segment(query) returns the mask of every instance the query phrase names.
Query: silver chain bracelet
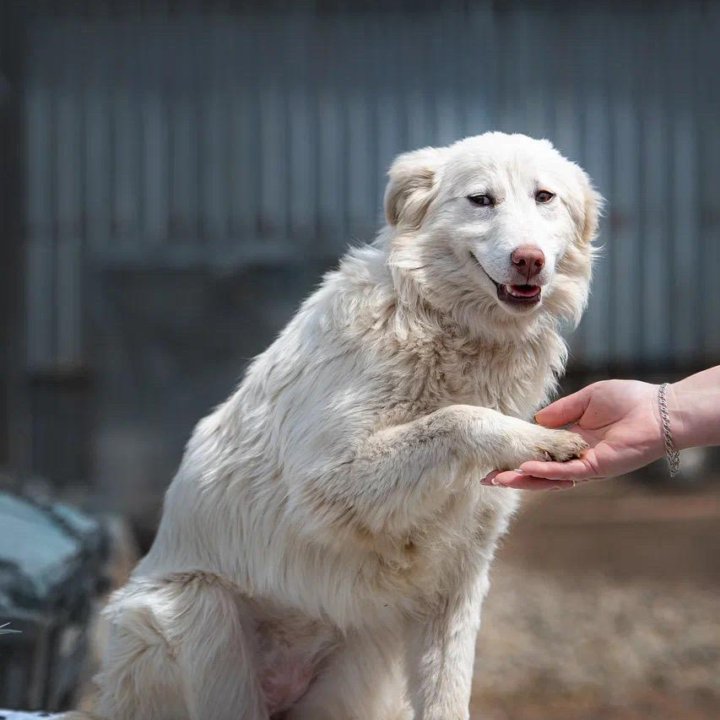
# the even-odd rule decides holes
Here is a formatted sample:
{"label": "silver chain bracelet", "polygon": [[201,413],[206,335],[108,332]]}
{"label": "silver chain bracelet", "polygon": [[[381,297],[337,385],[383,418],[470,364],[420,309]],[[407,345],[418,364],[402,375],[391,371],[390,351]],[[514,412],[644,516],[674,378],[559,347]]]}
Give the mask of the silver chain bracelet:
{"label": "silver chain bracelet", "polygon": [[680,465],[680,458],[679,453],[673,441],[670,425],[669,413],[667,404],[666,393],[668,387],[668,383],[662,383],[658,389],[658,403],[663,432],[666,456],[670,477],[676,476],[679,471]]}

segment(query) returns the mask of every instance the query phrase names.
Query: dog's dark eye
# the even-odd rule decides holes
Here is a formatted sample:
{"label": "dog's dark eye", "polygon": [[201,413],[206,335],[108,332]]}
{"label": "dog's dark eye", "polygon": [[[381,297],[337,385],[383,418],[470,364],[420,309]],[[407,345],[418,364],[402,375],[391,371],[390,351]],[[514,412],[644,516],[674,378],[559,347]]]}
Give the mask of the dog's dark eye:
{"label": "dog's dark eye", "polygon": [[486,207],[495,205],[495,201],[493,197],[487,194],[477,194],[468,196],[468,200],[472,203],[478,206]]}
{"label": "dog's dark eye", "polygon": [[536,202],[541,203],[547,203],[551,201],[555,196],[555,194],[545,190],[541,190],[536,192],[535,196]]}

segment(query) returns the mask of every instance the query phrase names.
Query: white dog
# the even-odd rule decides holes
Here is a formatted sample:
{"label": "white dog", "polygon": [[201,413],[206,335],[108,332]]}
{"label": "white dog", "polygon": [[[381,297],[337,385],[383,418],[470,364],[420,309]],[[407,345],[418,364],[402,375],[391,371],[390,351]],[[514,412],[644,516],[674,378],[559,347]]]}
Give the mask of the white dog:
{"label": "white dog", "polygon": [[113,633],[100,676],[99,716],[111,720],[388,720],[458,720],[467,719],[476,634],[495,546],[517,504],[516,491],[480,485],[481,478],[494,468],[514,468],[530,458],[570,459],[584,449],[582,439],[566,431],[545,429],[527,422],[552,391],[567,354],[557,327],[562,318],[578,321],[586,303],[600,200],[585,173],[543,141],[491,132],[444,148],[427,148],[399,156],[392,167],[385,199],[387,224],[373,244],[349,252],[274,342],[251,366],[235,394],[198,424],[167,497],[157,539],[126,587],[115,594],[107,611]]}

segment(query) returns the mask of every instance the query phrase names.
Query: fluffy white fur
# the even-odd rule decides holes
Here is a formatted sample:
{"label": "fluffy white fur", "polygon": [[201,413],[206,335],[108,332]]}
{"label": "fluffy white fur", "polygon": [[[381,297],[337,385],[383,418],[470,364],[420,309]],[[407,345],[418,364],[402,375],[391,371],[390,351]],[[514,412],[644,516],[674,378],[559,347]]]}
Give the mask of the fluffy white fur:
{"label": "fluffy white fur", "polygon": [[[107,611],[113,634],[98,682],[102,693],[97,715],[113,720],[400,720],[461,720],[467,718],[476,634],[495,546],[518,502],[516,491],[482,486],[478,481],[493,468],[513,468],[526,459],[547,456],[567,460],[584,447],[571,432],[545,430],[527,421],[552,390],[567,354],[557,327],[563,318],[577,321],[586,303],[600,200],[584,172],[543,141],[492,132],[442,148],[427,148],[399,156],[391,168],[386,198],[387,225],[372,244],[349,252],[303,305],[275,342],[253,362],[235,394],[198,424],[167,496],[157,539],[126,587],[115,594]],[[538,246],[545,253],[540,304],[517,308],[501,301],[495,283],[518,282],[509,255],[520,245]],[[492,193],[493,207],[477,207],[467,196]],[[539,188],[556,194],[549,203],[535,200]]]}

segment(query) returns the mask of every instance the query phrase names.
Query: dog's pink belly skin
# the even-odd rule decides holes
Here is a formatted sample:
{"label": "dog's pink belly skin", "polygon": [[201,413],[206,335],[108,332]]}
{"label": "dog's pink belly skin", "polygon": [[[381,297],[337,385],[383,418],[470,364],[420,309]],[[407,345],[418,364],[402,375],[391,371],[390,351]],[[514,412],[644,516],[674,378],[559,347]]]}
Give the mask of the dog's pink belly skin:
{"label": "dog's pink belly skin", "polygon": [[306,693],[315,676],[316,670],[315,663],[304,658],[288,656],[278,658],[277,656],[273,658],[274,662],[266,664],[261,670],[260,683],[269,713],[272,716],[290,708]]}
{"label": "dog's pink belly skin", "polygon": [[258,681],[264,697],[268,713],[274,720],[291,707],[305,694],[320,671],[323,663],[338,646],[338,636],[336,631],[328,626],[291,611],[281,612],[265,603],[263,607],[257,607],[256,641],[259,655],[258,670]]}

